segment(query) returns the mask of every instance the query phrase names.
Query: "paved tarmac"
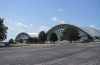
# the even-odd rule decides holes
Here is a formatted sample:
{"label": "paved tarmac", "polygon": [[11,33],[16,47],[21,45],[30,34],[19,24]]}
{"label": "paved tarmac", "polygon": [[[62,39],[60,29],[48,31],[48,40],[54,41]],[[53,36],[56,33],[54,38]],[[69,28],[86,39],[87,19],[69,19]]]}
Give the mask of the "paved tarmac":
{"label": "paved tarmac", "polygon": [[34,45],[32,46],[25,47],[21,47],[5,48],[0,48],[0,65],[100,65],[100,44],[98,43],[93,43],[89,44],[91,43],[76,44],[72,43],[74,44],[58,45],[49,45],[37,46],[39,45],[35,46]]}

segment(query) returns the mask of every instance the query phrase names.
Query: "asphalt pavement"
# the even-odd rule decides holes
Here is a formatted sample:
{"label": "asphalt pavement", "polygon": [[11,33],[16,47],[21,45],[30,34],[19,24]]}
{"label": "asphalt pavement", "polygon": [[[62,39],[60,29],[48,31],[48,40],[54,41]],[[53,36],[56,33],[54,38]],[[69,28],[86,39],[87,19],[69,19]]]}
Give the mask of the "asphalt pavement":
{"label": "asphalt pavement", "polygon": [[0,65],[100,65],[100,44],[98,43],[85,43],[81,44],[77,43],[79,44],[74,43],[76,44],[72,43],[74,44],[70,44],[56,45],[45,45],[41,46],[35,45],[37,46],[32,45],[34,46],[20,47],[14,47],[0,48]]}

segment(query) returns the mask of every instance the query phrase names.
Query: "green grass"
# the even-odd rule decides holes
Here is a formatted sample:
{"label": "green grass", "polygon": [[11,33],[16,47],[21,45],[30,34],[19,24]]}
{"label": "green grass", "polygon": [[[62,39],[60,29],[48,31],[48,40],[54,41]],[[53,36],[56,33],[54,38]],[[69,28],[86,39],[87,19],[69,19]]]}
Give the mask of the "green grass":
{"label": "green grass", "polygon": [[[10,47],[17,47],[30,46],[43,46],[48,45],[52,45],[52,43],[51,42],[47,43],[49,42],[46,43],[42,44],[44,43],[32,44],[26,44],[22,43],[18,44],[10,44]],[[54,43],[57,44],[69,44],[69,42],[67,41],[61,41],[63,42],[58,41]],[[0,44],[0,48],[3,47],[5,47],[5,44]]]}
{"label": "green grass", "polygon": [[0,44],[0,47],[4,47],[4,44]]}
{"label": "green grass", "polygon": [[[26,46],[30,46],[32,44],[25,44],[21,43],[23,44],[10,44],[10,47],[19,47]],[[5,47],[5,44],[0,44],[0,47]]]}
{"label": "green grass", "polygon": [[30,46],[32,44],[25,44],[21,43],[23,44],[10,44],[10,47],[19,47],[26,46]]}

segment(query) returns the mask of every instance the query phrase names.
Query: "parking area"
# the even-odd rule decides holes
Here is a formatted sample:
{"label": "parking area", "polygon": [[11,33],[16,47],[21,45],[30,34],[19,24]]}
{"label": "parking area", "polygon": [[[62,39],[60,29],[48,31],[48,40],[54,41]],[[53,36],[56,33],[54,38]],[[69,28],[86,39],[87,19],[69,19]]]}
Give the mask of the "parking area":
{"label": "parking area", "polygon": [[60,45],[56,44],[52,45],[54,44],[50,45],[35,45],[24,47],[14,47],[0,48],[0,65],[99,65],[100,63],[100,44],[98,43],[82,43],[84,44],[80,43],[73,43],[71,44],[66,44]]}

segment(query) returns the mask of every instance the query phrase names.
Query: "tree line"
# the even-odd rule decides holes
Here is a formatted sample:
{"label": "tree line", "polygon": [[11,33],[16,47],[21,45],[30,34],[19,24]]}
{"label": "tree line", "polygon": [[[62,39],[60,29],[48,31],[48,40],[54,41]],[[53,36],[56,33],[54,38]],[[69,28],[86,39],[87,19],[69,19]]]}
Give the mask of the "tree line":
{"label": "tree line", "polygon": [[[72,26],[68,26],[68,27],[64,29],[64,30],[61,34],[60,41],[65,40],[71,41],[69,42],[71,43],[73,41],[79,40],[80,38],[79,33],[76,27]],[[36,37],[32,37],[34,38],[30,37],[28,38],[27,43],[45,43],[43,42],[47,41],[47,34],[43,31],[41,31],[38,36],[38,38]],[[2,18],[0,18],[0,41],[2,41],[6,39],[7,39],[7,33],[8,27],[3,24],[4,23],[4,19]],[[54,32],[52,32],[49,37],[48,40],[52,42],[53,43],[58,40],[57,34]],[[16,42],[12,39],[11,40],[10,38],[9,43],[13,43],[12,44]],[[22,43],[24,42],[23,39],[19,39],[19,42]]]}
{"label": "tree line", "polygon": [[[46,40],[47,42],[47,34],[43,31],[41,31],[38,36],[38,38],[36,37],[30,37],[28,38],[27,43],[29,43],[34,44],[32,43],[36,44],[40,43],[44,44],[45,42]],[[51,33],[51,34],[49,38],[49,41],[53,42],[53,43],[58,40],[58,38],[55,32]],[[22,39],[20,39],[19,42],[22,43],[23,43]]]}
{"label": "tree line", "polygon": [[[68,27],[64,29],[64,30],[61,34],[60,41],[66,40],[70,41],[71,44],[73,42],[71,41],[76,41],[80,39],[79,33],[76,27],[72,26],[68,26]],[[41,31],[38,36],[38,38],[36,37],[31,38],[33,37],[29,37],[27,41],[29,43],[33,43],[31,44],[35,43],[33,44],[41,43],[45,43],[46,40],[47,42],[47,34],[43,31]],[[54,32],[52,32],[49,37],[48,40],[52,42],[54,45],[54,42],[58,40],[57,34]],[[21,39],[18,41],[21,43],[23,43],[23,40]],[[11,41],[11,40],[10,39],[10,41]]]}

